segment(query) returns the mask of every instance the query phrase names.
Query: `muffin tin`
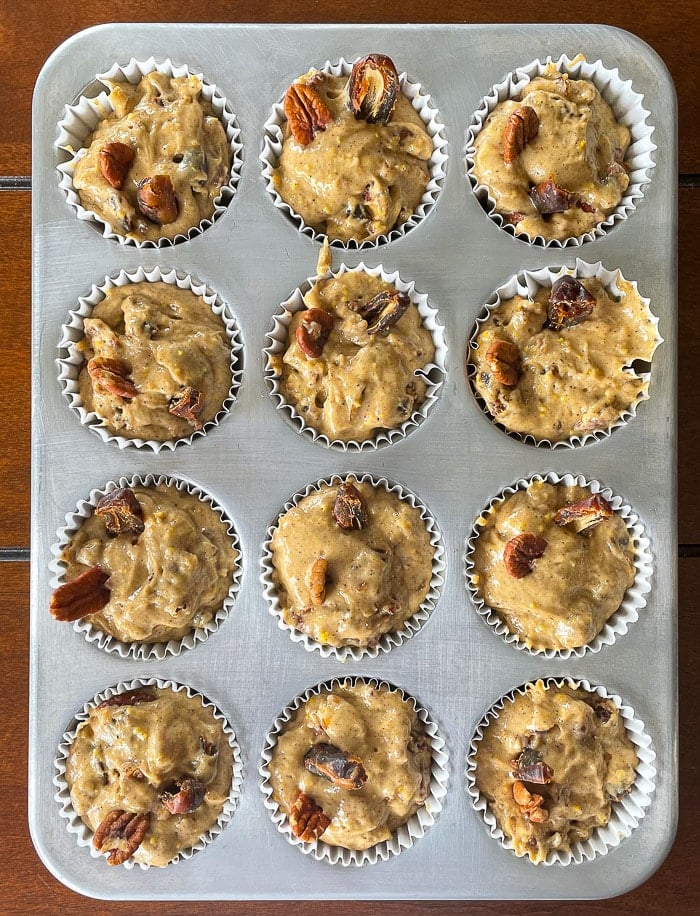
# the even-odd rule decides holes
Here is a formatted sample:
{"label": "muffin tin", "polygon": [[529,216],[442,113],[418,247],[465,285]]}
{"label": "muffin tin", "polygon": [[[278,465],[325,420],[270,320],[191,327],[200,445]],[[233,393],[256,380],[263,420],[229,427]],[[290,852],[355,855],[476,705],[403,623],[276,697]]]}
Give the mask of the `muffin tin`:
{"label": "muffin tin", "polygon": [[[676,123],[675,92],[664,65],[650,48],[631,34],[596,25],[398,26],[109,24],[74,36],[55,52],[38,78],[34,101],[33,216],[33,420],[29,820],[34,843],[45,864],[62,882],[84,894],[107,899],[413,899],[596,898],[623,893],[645,880],[662,863],[675,835],[678,789],[676,663]],[[313,272],[320,248],[274,208],[258,160],[268,113],[292,80],[307,68],[372,52],[386,53],[431,95],[448,140],[445,184],[431,213],[406,235],[374,249],[333,251],[333,267],[381,264],[424,292],[446,334],[446,377],[436,405],[412,435],[377,450],[345,453],[310,441],[283,420],[264,378],[266,336],[282,301]],[[210,698],[229,720],[240,743],[243,765],[240,803],[227,829],[205,852],[164,869],[111,869],[76,846],[54,799],[54,762],[64,730],[86,700],[117,682],[153,676],[186,684]],[[493,291],[521,270],[574,265],[576,256],[634,279],[659,319],[664,342],[654,356],[649,401],[611,438],[572,449],[537,448],[512,440],[486,418],[471,393],[465,366],[466,347],[476,318]],[[105,653],[49,616],[51,547],[67,513],[104,481],[137,474],[174,474],[202,487],[225,509],[239,534],[243,573],[235,607],[215,635],[181,656],[145,661]],[[471,118],[490,88],[518,66],[564,52],[615,67],[643,95],[653,132],[655,166],[634,211],[603,236],[576,248],[546,250],[515,239],[489,220],[466,179],[465,142]],[[348,869],[301,855],[277,832],[262,801],[258,771],[269,725],[295,697],[322,681],[355,674],[385,680],[403,689],[432,713],[448,754],[449,788],[433,827],[399,857]],[[490,837],[466,790],[466,755],[476,726],[498,698],[531,679],[567,676],[601,685],[630,705],[650,736],[657,774],[654,795],[639,826],[615,848],[589,862],[545,869],[516,858]],[[139,249],[104,238],[68,206],[56,169],[64,157],[54,146],[64,109],[113,64],[152,56],[200,71],[225,94],[236,114],[243,149],[240,179],[226,212],[202,234],[172,247]],[[514,480],[552,471],[599,480],[637,512],[651,543],[651,590],[634,626],[601,651],[563,660],[539,658],[514,650],[483,625],[469,599],[463,575],[467,536],[482,507]],[[415,637],[378,656],[342,663],[293,643],[268,612],[259,566],[267,527],[290,495],[314,480],[347,473],[385,476],[421,496],[436,520],[445,542],[445,582],[433,613]],[[203,436],[172,450],[120,449],[82,427],[61,392],[56,362],[62,326],[95,282],[141,267],[179,270],[202,281],[232,308],[243,344],[243,377],[231,412]]]}

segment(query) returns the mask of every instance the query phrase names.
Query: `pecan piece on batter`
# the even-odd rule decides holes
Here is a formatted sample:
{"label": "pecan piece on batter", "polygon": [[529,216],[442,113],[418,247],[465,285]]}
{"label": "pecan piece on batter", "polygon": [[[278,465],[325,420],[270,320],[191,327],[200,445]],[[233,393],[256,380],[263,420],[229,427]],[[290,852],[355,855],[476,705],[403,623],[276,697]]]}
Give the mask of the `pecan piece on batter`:
{"label": "pecan piece on batter", "polygon": [[51,596],[49,608],[54,619],[61,622],[74,621],[99,611],[110,601],[110,591],[106,586],[109,576],[97,565],[86,570],[75,578],[61,585]]}
{"label": "pecan piece on batter", "polygon": [[203,424],[198,419],[204,407],[204,401],[202,393],[197,389],[191,386],[185,386],[178,394],[173,397],[168,408],[169,413],[175,416],[181,417],[191,424],[195,430],[199,430],[203,428]]}
{"label": "pecan piece on batter", "polygon": [[507,120],[503,137],[503,159],[506,164],[511,164],[516,161],[527,144],[537,136],[539,128],[539,119],[534,109],[529,106],[521,106],[511,113]]}
{"label": "pecan piece on batter", "polygon": [[596,304],[595,298],[580,281],[569,275],[564,275],[553,282],[549,299],[547,326],[555,331],[575,326],[590,317]]}
{"label": "pecan piece on batter", "polygon": [[99,500],[95,509],[95,515],[103,518],[108,533],[112,535],[129,534],[140,534],[144,529],[142,509],[133,491],[127,487],[116,489],[105,495]]}
{"label": "pecan piece on batter", "polygon": [[309,577],[309,590],[312,605],[317,606],[322,605],[325,599],[327,570],[328,566],[328,561],[324,558],[318,558],[312,565]]}
{"label": "pecan piece on batter", "polygon": [[107,144],[99,151],[98,162],[99,168],[101,173],[110,186],[118,190],[122,189],[127,174],[135,155],[134,150],[129,145],[119,142],[112,142]]}
{"label": "pecan piece on batter", "polygon": [[307,770],[313,774],[329,780],[337,787],[348,790],[356,790],[361,788],[367,780],[367,775],[362,759],[358,756],[349,754],[332,744],[320,742],[309,748],[304,757],[304,764]]}
{"label": "pecan piece on batter", "polygon": [[534,748],[526,746],[521,752],[517,759],[511,761],[512,770],[511,775],[518,780],[538,784],[546,784],[551,782],[554,774],[552,768],[542,761],[540,753]]}
{"label": "pecan piece on batter", "polygon": [[156,701],[156,696],[150,688],[143,687],[123,692],[107,699],[98,704],[97,709],[137,705],[144,703]]}
{"label": "pecan piece on batter", "polygon": [[206,786],[198,780],[188,777],[183,777],[166,786],[159,796],[162,803],[169,812],[174,815],[190,814],[199,808],[203,802],[206,794]]}
{"label": "pecan piece on batter", "polygon": [[548,812],[542,806],[544,800],[543,796],[530,793],[522,781],[516,780],[513,785],[513,796],[516,803],[520,809],[521,813],[534,823],[544,823],[548,818]]}
{"label": "pecan piece on batter", "polygon": [[302,319],[296,330],[296,339],[300,348],[307,358],[314,359],[320,358],[333,326],[333,317],[326,309],[312,308],[304,311]]}
{"label": "pecan piece on batter", "polygon": [[159,225],[165,225],[173,222],[177,219],[178,211],[178,203],[173,184],[169,176],[165,175],[158,175],[151,177],[146,177],[139,182],[137,190],[137,206],[142,215],[151,221]]}
{"label": "pecan piece on batter", "polygon": [[122,848],[118,847],[111,849],[107,858],[108,864],[113,866],[122,864],[132,856],[141,844],[150,825],[151,813],[140,813],[126,812],[120,809],[113,809],[101,822],[94,834],[93,844],[97,850],[102,852],[108,840],[124,840],[127,844]]}
{"label": "pecan piece on batter", "polygon": [[594,212],[594,208],[584,201],[575,193],[561,187],[550,181],[544,181],[531,188],[529,194],[530,200],[541,215],[549,215],[560,212],[564,212],[575,207],[579,208],[585,212],[590,213]]}
{"label": "pecan piece on batter", "polygon": [[399,80],[397,71],[393,62],[388,56],[379,54],[370,54],[354,63],[347,87],[349,106],[356,119],[362,119],[369,123],[388,124],[393,114],[399,90]]}
{"label": "pecan piece on batter", "polygon": [[94,357],[87,363],[87,370],[94,384],[99,387],[116,396],[129,400],[137,396],[138,391],[129,375],[130,371],[129,367],[121,361],[116,359],[100,357]]}
{"label": "pecan piece on batter", "polygon": [[319,805],[306,793],[300,792],[291,808],[289,817],[292,834],[305,842],[312,842],[322,836],[329,825],[330,820]]}
{"label": "pecan piece on batter", "polygon": [[300,145],[305,146],[312,142],[317,132],[325,130],[333,119],[331,112],[322,98],[311,85],[304,83],[294,83],[287,89],[283,103],[284,112],[287,119],[292,136]]}
{"label": "pecan piece on batter", "polygon": [[508,541],[505,547],[503,557],[507,572],[515,578],[522,578],[530,574],[534,567],[534,561],[543,555],[547,547],[547,541],[540,536],[529,533],[524,533],[516,536]]}
{"label": "pecan piece on batter", "polygon": [[521,355],[517,346],[509,341],[498,339],[492,342],[485,353],[485,361],[497,382],[507,387],[513,387],[517,386],[521,373]]}
{"label": "pecan piece on batter", "polygon": [[352,481],[346,481],[337,488],[332,515],[334,520],[340,527],[348,530],[354,528],[361,530],[367,523],[367,514],[361,494]]}
{"label": "pecan piece on batter", "polygon": [[570,525],[578,533],[588,532],[603,521],[611,517],[613,513],[612,507],[599,493],[595,495],[567,505],[559,509],[554,516],[554,522],[560,526]]}

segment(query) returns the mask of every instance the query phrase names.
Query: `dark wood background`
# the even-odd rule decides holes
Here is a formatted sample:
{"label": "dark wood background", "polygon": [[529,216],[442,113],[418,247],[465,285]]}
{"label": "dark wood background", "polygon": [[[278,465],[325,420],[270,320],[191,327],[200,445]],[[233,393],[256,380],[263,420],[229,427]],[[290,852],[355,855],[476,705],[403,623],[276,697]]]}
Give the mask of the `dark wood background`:
{"label": "dark wood background", "polygon": [[699,8],[695,0],[660,0],[617,5],[601,0],[547,6],[535,0],[496,4],[470,0],[450,0],[431,8],[421,0],[356,0],[352,6],[324,0],[307,0],[285,8],[270,0],[241,0],[237,3],[214,0],[196,6],[189,0],[156,3],[139,0],[51,0],[0,0],[0,45],[4,67],[0,90],[0,289],[5,331],[0,359],[0,597],[3,625],[0,631],[0,675],[4,689],[0,729],[0,913],[141,914],[143,904],[109,904],[81,898],[55,880],[40,863],[29,838],[26,811],[29,575],[30,399],[30,320],[31,102],[34,83],[45,58],[70,35],[89,26],[107,21],[312,22],[524,22],[557,17],[566,22],[600,22],[628,29],[649,43],[664,59],[674,78],[679,100],[679,367],[680,391],[679,438],[679,669],[681,758],[680,777],[680,818],[676,841],[666,861],[651,879],[634,891],[614,901],[560,904],[552,903],[217,903],[151,904],[147,911],[159,914],[235,914],[239,916],[286,916],[294,906],[313,916],[347,916],[379,912],[397,916],[470,913],[530,916],[554,913],[618,914],[700,913],[700,870],[697,866],[700,833],[700,718],[694,697],[696,671],[700,670],[700,629],[695,615],[700,587],[700,490],[695,479],[700,438],[700,412],[694,402],[700,381],[700,311],[694,253],[700,216],[700,137],[696,100]]}

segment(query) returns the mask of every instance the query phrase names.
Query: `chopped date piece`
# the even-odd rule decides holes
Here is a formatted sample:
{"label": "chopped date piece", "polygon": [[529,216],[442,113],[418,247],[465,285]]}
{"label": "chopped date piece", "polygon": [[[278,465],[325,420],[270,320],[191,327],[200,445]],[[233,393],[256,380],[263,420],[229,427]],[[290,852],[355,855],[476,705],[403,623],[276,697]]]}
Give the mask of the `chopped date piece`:
{"label": "chopped date piece", "polygon": [[349,106],[356,119],[362,119],[369,123],[388,124],[393,114],[399,90],[399,80],[397,71],[393,62],[387,55],[371,54],[355,62],[353,66],[350,78],[347,85]]}
{"label": "chopped date piece", "polygon": [[401,318],[406,311],[410,303],[409,297],[397,291],[392,291],[379,294],[367,304],[374,304],[371,318],[366,318],[369,325],[366,332],[370,335],[380,334],[385,335]]}
{"label": "chopped date piece", "polygon": [[552,286],[549,301],[547,326],[555,331],[575,326],[588,318],[592,315],[596,302],[595,298],[580,281],[569,275],[565,275],[555,280]]}
{"label": "chopped date piece", "polygon": [[107,840],[126,840],[126,848],[115,848],[111,850],[107,859],[108,864],[112,866],[119,865],[128,860],[136,851],[141,844],[150,825],[151,813],[140,813],[126,812],[120,809],[113,809],[102,821],[95,832],[93,839],[93,844],[97,850],[103,851]]}
{"label": "chopped date piece", "polygon": [[333,316],[324,309],[313,308],[305,310],[301,321],[296,330],[296,339],[300,348],[307,358],[314,359],[320,358],[333,326]]}
{"label": "chopped date piece", "polygon": [[521,356],[518,347],[509,341],[498,339],[492,342],[485,353],[485,361],[497,382],[507,387],[516,387],[521,375]]}
{"label": "chopped date piece", "polygon": [[215,744],[207,740],[204,736],[200,736],[199,740],[201,749],[205,755],[210,757],[218,755],[218,746]]}
{"label": "chopped date piece", "polygon": [[367,513],[360,492],[350,480],[339,486],[336,492],[336,498],[332,512],[333,518],[340,527],[349,530],[355,528],[360,530],[367,525]]}
{"label": "chopped date piece", "polygon": [[505,223],[511,225],[516,225],[520,222],[525,218],[525,214],[521,212],[516,211],[508,213],[502,214],[502,218]]}
{"label": "chopped date piece", "polygon": [[593,705],[594,712],[597,718],[601,723],[606,724],[613,716],[615,709],[614,705],[609,701],[602,699]]}
{"label": "chopped date piece", "polygon": [[611,517],[613,513],[612,507],[599,493],[587,498],[567,505],[558,510],[554,516],[554,522],[559,526],[570,525],[578,533],[588,532],[603,521]]}
{"label": "chopped date piece", "polygon": [[540,214],[549,215],[565,211],[577,207],[588,213],[594,212],[594,208],[581,199],[578,195],[563,188],[550,181],[545,181],[531,188],[529,195],[531,201]]}
{"label": "chopped date piece", "polygon": [[334,745],[327,743],[316,743],[305,753],[304,764],[307,770],[313,774],[329,780],[337,787],[348,790],[356,790],[361,788],[367,780],[367,774],[362,761],[360,757],[346,753]]}
{"label": "chopped date piece", "polygon": [[521,106],[512,113],[507,120],[503,138],[503,159],[506,164],[511,164],[517,160],[526,145],[537,136],[539,129],[539,119],[534,109],[528,106]]}
{"label": "chopped date piece", "polygon": [[159,225],[165,225],[173,222],[177,219],[178,211],[178,203],[173,184],[169,176],[165,175],[157,175],[153,177],[146,177],[139,182],[137,190],[137,206],[141,214],[151,221]]}
{"label": "chopped date piece", "polygon": [[547,542],[542,537],[529,533],[523,533],[509,540],[505,547],[503,558],[508,573],[515,578],[522,578],[532,572],[534,567],[534,561],[543,555],[547,547]]}
{"label": "chopped date piece", "polygon": [[125,706],[138,705],[142,703],[152,702],[156,700],[156,696],[150,688],[138,688],[118,694],[103,701],[95,708],[99,709],[111,707],[121,707]]}
{"label": "chopped date piece", "polygon": [[283,103],[284,112],[293,138],[303,146],[310,144],[317,133],[324,130],[333,120],[332,115],[326,104],[321,97],[311,85],[303,83],[294,83],[287,89]]}
{"label": "chopped date piece", "polygon": [[135,155],[134,150],[126,144],[119,142],[112,142],[107,144],[100,151],[98,158],[98,164],[101,173],[110,186],[118,190],[122,189],[127,174]]}
{"label": "chopped date piece", "polygon": [[94,514],[103,518],[108,533],[112,535],[129,534],[140,534],[144,529],[142,509],[133,491],[127,487],[116,489],[102,497],[98,502]]}
{"label": "chopped date piece", "polygon": [[204,407],[204,401],[202,393],[196,388],[190,386],[186,386],[172,399],[168,409],[169,413],[173,415],[184,419],[192,425],[196,431],[202,429],[203,425],[198,419]]}
{"label": "chopped date piece", "polygon": [[304,792],[300,792],[291,808],[289,817],[292,834],[305,842],[312,842],[321,837],[331,822],[321,807],[311,797]]}
{"label": "chopped date piece", "polygon": [[49,608],[52,615],[58,622],[65,622],[74,621],[97,612],[107,605],[110,599],[110,591],[106,585],[109,577],[98,564],[86,570],[75,578],[61,585],[51,596]]}
{"label": "chopped date piece", "polygon": [[512,771],[512,775],[518,780],[538,784],[546,784],[551,782],[554,774],[552,768],[542,761],[540,754],[536,749],[529,747],[525,747],[517,759],[511,761]]}
{"label": "chopped date piece", "polygon": [[165,808],[173,815],[179,815],[190,814],[199,808],[203,802],[206,794],[206,786],[198,780],[188,777],[183,777],[165,788],[159,797]]}
{"label": "chopped date piece", "polygon": [[94,357],[87,364],[88,373],[94,384],[117,396],[129,400],[137,396],[138,390],[129,376],[130,370],[128,366],[120,360],[110,358]]}

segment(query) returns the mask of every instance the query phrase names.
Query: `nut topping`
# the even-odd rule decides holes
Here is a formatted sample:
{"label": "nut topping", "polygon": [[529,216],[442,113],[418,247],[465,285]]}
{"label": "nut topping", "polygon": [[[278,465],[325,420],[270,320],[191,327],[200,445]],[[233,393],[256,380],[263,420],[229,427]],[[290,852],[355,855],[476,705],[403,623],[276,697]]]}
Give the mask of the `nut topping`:
{"label": "nut topping", "polygon": [[548,819],[548,814],[546,810],[541,807],[544,800],[543,796],[530,793],[521,780],[516,780],[513,785],[513,796],[516,803],[519,807],[522,814],[531,821],[535,823],[542,823]]}
{"label": "nut topping", "polygon": [[350,480],[337,487],[335,503],[332,512],[333,518],[340,527],[346,529],[356,529],[361,530],[367,523],[367,513],[360,492]]}
{"label": "nut topping", "polygon": [[102,497],[98,502],[94,514],[103,518],[107,532],[112,535],[129,534],[140,534],[144,529],[142,510],[140,504],[133,491],[127,487],[116,489]]}
{"label": "nut topping", "polygon": [[307,358],[316,359],[320,357],[333,325],[333,317],[326,309],[312,308],[305,311],[302,319],[296,330],[296,339],[299,346]]}
{"label": "nut topping", "polygon": [[107,859],[108,864],[113,866],[122,864],[132,856],[141,844],[150,825],[150,813],[137,814],[119,809],[113,809],[101,822],[94,834],[93,844],[97,850],[103,851],[106,841],[114,839],[127,841],[125,848],[112,848]]}
{"label": "nut topping", "polygon": [[578,195],[563,188],[550,181],[544,181],[530,189],[529,196],[531,201],[540,214],[549,215],[560,212],[564,212],[572,208],[577,207],[588,213],[594,212],[594,208],[581,199]]}
{"label": "nut topping", "polygon": [[539,128],[539,119],[534,109],[528,106],[521,106],[512,113],[507,120],[503,138],[503,159],[506,164],[511,164],[517,160],[526,145],[537,136]]}
{"label": "nut topping", "polygon": [[517,386],[521,373],[521,356],[518,347],[509,341],[498,339],[492,342],[486,351],[485,360],[497,382],[507,387],[513,387]]}
{"label": "nut topping", "polygon": [[325,102],[312,86],[302,83],[294,83],[287,89],[283,103],[284,111],[293,137],[300,145],[305,146],[312,142],[317,132],[325,130],[333,119],[332,115]]}
{"label": "nut topping", "polygon": [[309,588],[312,606],[321,606],[325,600],[325,591],[328,562],[326,558],[319,558],[312,564],[309,580]]}
{"label": "nut topping", "polygon": [[399,89],[399,78],[393,61],[387,56],[379,54],[371,54],[355,62],[347,86],[349,106],[356,119],[363,119],[368,123],[388,124],[393,114]]}
{"label": "nut topping", "polygon": [[120,360],[109,358],[95,357],[90,359],[87,365],[88,372],[95,385],[116,396],[129,400],[137,396],[138,390],[129,376],[129,367]]}
{"label": "nut topping", "polygon": [[199,808],[203,802],[206,794],[206,786],[198,780],[188,777],[183,777],[165,788],[159,797],[165,808],[173,815],[190,814]]}
{"label": "nut topping", "polygon": [[169,413],[187,420],[196,430],[202,429],[203,425],[198,418],[203,409],[204,402],[202,393],[196,388],[189,386],[185,386],[179,393],[173,397],[168,408]]}
{"label": "nut topping", "polygon": [[547,547],[547,543],[542,537],[529,533],[523,533],[509,540],[505,547],[503,557],[507,572],[515,578],[522,578],[530,574],[534,567],[534,561],[543,555]]}
{"label": "nut topping", "polygon": [[137,205],[139,210],[146,218],[159,225],[163,225],[174,222],[177,218],[178,212],[178,202],[171,179],[166,175],[155,175],[157,176],[144,178],[139,182],[137,190]]}
{"label": "nut topping", "polygon": [[86,570],[75,578],[59,587],[51,596],[49,608],[54,619],[61,622],[74,621],[99,611],[109,602],[110,592],[106,585],[109,577],[98,564]]}
{"label": "nut topping", "polygon": [[361,788],[367,780],[367,775],[361,758],[357,756],[346,753],[334,745],[327,743],[317,743],[308,750],[304,757],[304,764],[307,770],[313,774],[329,780],[337,787],[348,790],[356,790]]}
{"label": "nut topping", "polygon": [[305,842],[312,842],[321,837],[331,822],[321,807],[311,797],[304,792],[300,792],[291,808],[289,816],[290,825],[293,835]]}
{"label": "nut topping", "polygon": [[547,324],[550,329],[557,330],[573,327],[591,316],[596,302],[595,298],[583,285],[580,281],[569,275],[565,275],[554,281],[550,293]]}
{"label": "nut topping", "polygon": [[98,159],[99,170],[110,186],[118,190],[122,189],[127,174],[135,155],[134,150],[126,144],[119,142],[112,142],[105,145],[100,151]]}
{"label": "nut topping", "polygon": [[612,507],[599,493],[587,498],[567,505],[558,510],[554,516],[554,522],[561,527],[570,524],[577,533],[588,532],[603,521],[611,517],[613,513]]}
{"label": "nut topping", "polygon": [[538,784],[546,784],[551,782],[554,774],[552,768],[542,761],[540,753],[534,748],[526,746],[516,760],[511,761],[512,775],[518,780]]}
{"label": "nut topping", "polygon": [[111,697],[98,704],[97,709],[112,707],[118,707],[136,705],[143,703],[156,701],[156,697],[150,688],[137,688]]}

